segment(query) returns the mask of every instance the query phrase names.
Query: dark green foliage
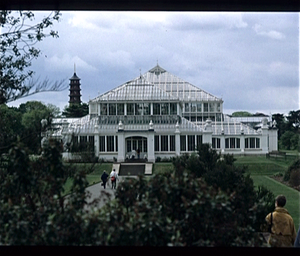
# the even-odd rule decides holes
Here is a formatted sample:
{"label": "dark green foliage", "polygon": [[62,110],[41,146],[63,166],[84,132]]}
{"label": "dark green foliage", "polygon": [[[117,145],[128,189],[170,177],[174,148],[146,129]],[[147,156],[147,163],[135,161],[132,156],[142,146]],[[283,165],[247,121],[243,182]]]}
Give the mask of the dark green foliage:
{"label": "dark green foliage", "polygon": [[294,160],[292,164],[289,167],[285,173],[283,179],[285,180],[283,181],[288,181],[290,180],[291,172],[295,170],[299,170],[300,168],[300,159],[295,159],[297,160]]}
{"label": "dark green foliage", "polygon": [[147,182],[142,176],[137,180],[132,179],[127,182],[120,184],[117,190],[117,199],[115,203],[110,205],[102,211],[100,215],[102,226],[99,237],[100,244],[111,245],[152,246],[164,246],[168,245],[179,246],[256,246],[261,245],[261,240],[251,227],[246,225],[239,227],[239,216],[235,214],[233,205],[234,195],[228,196],[221,191],[207,185],[204,181],[185,171],[182,177],[168,174],[156,175]]}
{"label": "dark green foliage", "polygon": [[300,185],[300,168],[298,169],[294,169],[296,170],[291,171],[290,175],[289,184],[294,187],[299,187]]}
{"label": "dark green foliage", "polygon": [[18,112],[16,108],[11,108],[5,105],[0,105],[0,154],[8,151],[9,147],[11,146],[13,142],[17,141],[18,136],[20,136],[22,132],[23,128],[21,122],[22,118],[22,114]]}
{"label": "dark green foliage", "polygon": [[58,114],[56,106],[50,105],[45,105],[38,101],[29,101],[22,104],[17,108],[13,107],[9,107],[4,104],[0,106],[0,153],[7,153],[10,147],[19,140],[28,148],[31,154],[33,153],[36,154],[40,153],[41,139],[41,130],[42,132],[41,121],[42,119],[46,119],[49,125],[53,117]]}
{"label": "dark green foliage", "polygon": [[278,136],[279,144],[280,148],[289,150],[293,150],[298,149],[299,151],[300,143],[300,110],[296,110],[298,111],[290,111],[288,115],[286,117],[282,114],[273,114],[272,117],[273,120],[276,121],[276,127],[278,130]]}
{"label": "dark green foliage", "polygon": [[[97,201],[88,205],[86,201],[88,196],[85,189],[87,185],[85,172],[67,168],[62,162],[61,155],[61,145],[51,140],[40,158],[33,162],[29,159],[26,151],[20,146],[15,146],[3,162],[8,162],[8,167],[2,167],[0,187],[0,244],[5,245],[94,245],[159,246],[260,246],[264,243],[256,231],[255,226],[260,226],[256,219],[264,214],[267,209],[260,203],[269,197],[261,194],[253,194],[253,184],[251,179],[233,166],[231,157],[226,160],[221,160],[212,152],[204,154],[213,156],[216,161],[212,170],[198,172],[197,175],[187,168],[197,168],[192,162],[197,155],[189,158],[188,154],[174,160],[174,171],[150,177],[141,176],[136,179],[128,179],[118,185],[115,200],[111,201],[96,212],[92,210]],[[67,198],[62,198],[63,184],[68,177],[73,179],[72,192]],[[208,184],[206,180],[210,172],[226,180],[227,187],[220,188],[220,181],[211,179],[213,184]],[[196,177],[200,173],[204,173],[206,177]]]}
{"label": "dark green foliage", "polygon": [[267,224],[264,220],[267,214],[274,211],[275,207],[275,195],[269,190],[265,187],[263,186],[259,186],[257,190],[255,201],[256,203],[257,201],[257,209],[256,220],[254,225],[254,229],[257,230],[261,230],[267,232]]}
{"label": "dark green foliage", "polygon": [[[222,159],[219,154],[214,150],[210,148],[208,144],[204,144],[199,148],[198,157],[192,154],[191,156],[185,155],[177,158],[176,165],[174,165],[175,171],[181,175],[187,170],[196,177],[202,177],[208,185],[212,186],[216,189],[220,189],[229,196],[232,195],[232,206],[235,213],[238,224],[240,226],[250,225],[254,227],[256,231],[260,231],[259,226],[265,222],[261,216],[268,213],[264,208],[259,207],[258,205],[263,203],[263,200],[267,200],[265,203],[272,203],[275,201],[267,201],[271,198],[265,197],[262,199],[258,200],[257,192],[255,191],[252,180],[249,175],[245,175],[247,168],[245,167],[238,167],[234,166],[234,159],[233,155],[224,155]],[[258,207],[258,211],[250,211],[248,210],[254,207]]]}
{"label": "dark green foliage", "polygon": [[284,148],[288,150],[294,150],[299,148],[300,142],[300,134],[296,133],[292,131],[286,131],[286,133],[285,131],[281,137],[280,144],[283,148]]}
{"label": "dark green foliage", "polygon": [[68,106],[65,107],[62,113],[63,116],[67,118],[71,118],[82,117],[88,114],[89,110],[88,104],[86,103],[82,103],[80,104],[72,104]]}
{"label": "dark green foliage", "polygon": [[249,112],[245,111],[238,111],[231,114],[233,115],[231,116],[236,117],[249,117],[254,115]]}
{"label": "dark green foliage", "polygon": [[[84,207],[86,204],[86,197],[85,190],[87,183],[84,173],[78,172],[74,169],[65,167],[62,162],[60,144],[54,141],[50,141],[48,148],[45,148],[43,155],[38,159],[34,161],[29,160],[27,151],[20,145],[14,146],[5,157],[6,167],[1,169],[0,190],[0,245],[80,245],[84,226]],[[60,195],[63,191],[63,186],[68,176],[73,178],[72,194],[67,200]]]}

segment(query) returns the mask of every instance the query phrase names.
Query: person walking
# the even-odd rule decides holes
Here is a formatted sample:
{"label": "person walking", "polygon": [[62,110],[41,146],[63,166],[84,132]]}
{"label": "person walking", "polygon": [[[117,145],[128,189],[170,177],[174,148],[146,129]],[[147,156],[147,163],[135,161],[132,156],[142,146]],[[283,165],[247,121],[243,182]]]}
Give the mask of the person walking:
{"label": "person walking", "polygon": [[105,190],[106,187],[106,183],[108,179],[108,175],[109,176],[106,172],[106,170],[104,170],[102,175],[101,176],[102,183],[101,186],[102,184]]}
{"label": "person walking", "polygon": [[271,232],[270,236],[268,240],[268,244],[272,247],[290,247],[294,246],[294,244],[296,237],[296,232],[293,219],[288,212],[284,207],[286,204],[286,199],[284,195],[278,195],[275,200],[275,208],[274,212],[268,214],[265,219],[270,226],[271,224]]}
{"label": "person walking", "polygon": [[116,182],[118,178],[118,174],[116,172],[114,168],[110,175],[112,187],[113,190],[113,188],[116,189]]}

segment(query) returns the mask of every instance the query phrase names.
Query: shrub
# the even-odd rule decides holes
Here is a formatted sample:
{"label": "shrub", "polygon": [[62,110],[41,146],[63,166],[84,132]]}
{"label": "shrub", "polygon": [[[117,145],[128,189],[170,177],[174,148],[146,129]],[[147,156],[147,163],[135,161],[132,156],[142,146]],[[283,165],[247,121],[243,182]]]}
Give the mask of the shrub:
{"label": "shrub", "polygon": [[300,159],[296,159],[288,168],[284,175],[284,181],[289,181],[290,179],[290,175],[292,171],[300,168]]}
{"label": "shrub", "polygon": [[298,187],[300,184],[300,167],[299,169],[295,169],[291,171],[290,175],[289,184],[294,187]]}

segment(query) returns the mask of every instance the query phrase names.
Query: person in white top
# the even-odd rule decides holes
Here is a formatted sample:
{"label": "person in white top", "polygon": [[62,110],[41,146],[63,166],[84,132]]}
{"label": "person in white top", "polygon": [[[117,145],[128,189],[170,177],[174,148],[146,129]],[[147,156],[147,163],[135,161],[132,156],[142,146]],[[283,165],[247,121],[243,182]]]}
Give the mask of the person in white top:
{"label": "person in white top", "polygon": [[114,168],[113,170],[110,174],[111,182],[112,186],[112,190],[113,188],[116,189],[116,184],[117,178],[119,180],[117,172],[116,172]]}

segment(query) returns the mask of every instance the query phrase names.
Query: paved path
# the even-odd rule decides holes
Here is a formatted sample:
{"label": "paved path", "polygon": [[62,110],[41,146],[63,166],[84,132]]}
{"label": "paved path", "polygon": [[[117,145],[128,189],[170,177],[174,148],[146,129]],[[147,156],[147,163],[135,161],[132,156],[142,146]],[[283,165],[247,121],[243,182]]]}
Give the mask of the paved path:
{"label": "paved path", "polygon": [[[102,207],[106,203],[107,197],[102,194],[102,192],[105,192],[112,196],[111,197],[110,199],[114,199],[115,197],[115,192],[116,190],[111,188],[111,182],[109,181],[106,185],[106,189],[103,188],[103,186],[101,186],[101,183],[98,183],[94,185],[88,187],[87,190],[88,191],[90,192],[91,196],[92,197],[88,198],[87,202],[91,202],[96,199],[99,198],[100,198],[100,203],[99,201],[98,207]],[[123,178],[125,177],[119,176],[119,180],[117,182],[117,188],[119,183],[119,182],[123,182],[121,181],[125,179]],[[130,176],[133,177],[135,176]]]}

